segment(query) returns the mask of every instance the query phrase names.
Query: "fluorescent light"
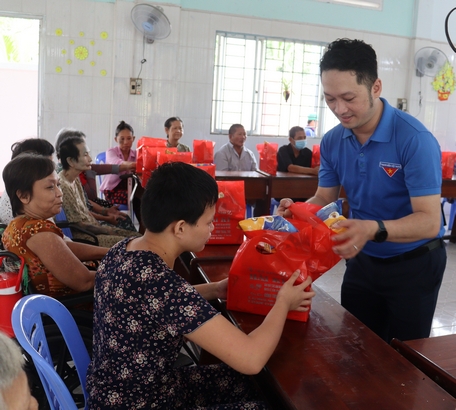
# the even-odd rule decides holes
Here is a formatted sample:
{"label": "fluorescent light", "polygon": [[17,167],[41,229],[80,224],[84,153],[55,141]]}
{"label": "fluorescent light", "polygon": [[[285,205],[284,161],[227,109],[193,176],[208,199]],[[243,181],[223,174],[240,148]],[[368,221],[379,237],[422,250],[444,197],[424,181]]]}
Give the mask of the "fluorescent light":
{"label": "fluorescent light", "polygon": [[331,3],[342,4],[367,8],[381,10],[382,6],[383,0],[318,0],[321,2]]}

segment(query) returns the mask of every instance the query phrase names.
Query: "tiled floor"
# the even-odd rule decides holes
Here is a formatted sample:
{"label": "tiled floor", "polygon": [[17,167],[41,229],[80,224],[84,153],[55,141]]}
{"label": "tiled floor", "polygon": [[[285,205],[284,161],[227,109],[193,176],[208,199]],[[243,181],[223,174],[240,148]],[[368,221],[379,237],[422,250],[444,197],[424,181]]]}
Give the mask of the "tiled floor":
{"label": "tiled floor", "polygon": [[[448,259],[446,269],[440,291],[430,337],[456,333],[456,243],[451,243],[445,240]],[[315,282],[318,286],[329,294],[340,303],[340,288],[345,267],[343,260],[334,267],[323,275]],[[447,209],[445,208],[446,217],[448,221]]]}

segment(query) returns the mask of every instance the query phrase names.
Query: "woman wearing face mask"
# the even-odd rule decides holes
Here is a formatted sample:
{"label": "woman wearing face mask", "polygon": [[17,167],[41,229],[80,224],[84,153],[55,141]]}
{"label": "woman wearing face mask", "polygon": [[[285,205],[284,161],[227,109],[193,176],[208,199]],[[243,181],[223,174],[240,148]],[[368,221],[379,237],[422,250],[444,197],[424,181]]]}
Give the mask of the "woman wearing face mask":
{"label": "woman wearing face mask", "polygon": [[309,148],[306,148],[306,135],[304,129],[296,125],[289,130],[289,139],[290,143],[288,145],[280,147],[277,154],[278,165],[276,169],[280,172],[288,172],[319,176],[318,175],[319,166],[311,168],[312,152]]}

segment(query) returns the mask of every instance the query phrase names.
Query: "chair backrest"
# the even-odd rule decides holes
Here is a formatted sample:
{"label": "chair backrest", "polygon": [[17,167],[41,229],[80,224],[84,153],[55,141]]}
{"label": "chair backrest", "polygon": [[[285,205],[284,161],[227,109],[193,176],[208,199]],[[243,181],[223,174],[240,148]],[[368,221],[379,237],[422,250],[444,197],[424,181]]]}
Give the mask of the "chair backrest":
{"label": "chair backrest", "polygon": [[68,223],[68,221],[62,205],[60,212],[56,215],[54,217],[56,224],[61,223],[59,227],[61,227],[60,228],[64,234],[66,236],[71,239],[73,239],[73,236],[70,227],[64,227],[63,228],[62,223]]}
{"label": "chair backrest", "polygon": [[[96,156],[95,161],[95,163],[98,164],[102,164],[106,163],[106,152],[101,152]],[[98,183],[98,187],[100,187],[103,179],[102,175],[97,174]],[[103,192],[100,191],[100,189],[98,189],[98,194],[102,199],[103,197]]]}
{"label": "chair backrest", "polygon": [[88,396],[85,386],[87,370],[90,358],[78,328],[72,316],[64,305],[55,299],[48,296],[35,294],[23,297],[15,306],[12,313],[12,324],[16,339],[25,351],[31,356],[47,396],[51,409],[77,410],[76,404],[64,382],[55,369],[46,337],[41,314],[48,315],[56,324],[62,334],[65,343],[75,365],[86,404]]}

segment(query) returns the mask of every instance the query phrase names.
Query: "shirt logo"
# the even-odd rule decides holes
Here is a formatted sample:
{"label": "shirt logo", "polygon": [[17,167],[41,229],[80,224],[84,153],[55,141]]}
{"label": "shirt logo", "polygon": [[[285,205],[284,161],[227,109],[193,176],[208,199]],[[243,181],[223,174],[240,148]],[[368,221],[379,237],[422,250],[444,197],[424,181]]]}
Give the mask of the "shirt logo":
{"label": "shirt logo", "polygon": [[401,164],[397,164],[384,162],[380,162],[379,165],[386,173],[389,177],[392,177],[399,169],[403,169],[402,168]]}

